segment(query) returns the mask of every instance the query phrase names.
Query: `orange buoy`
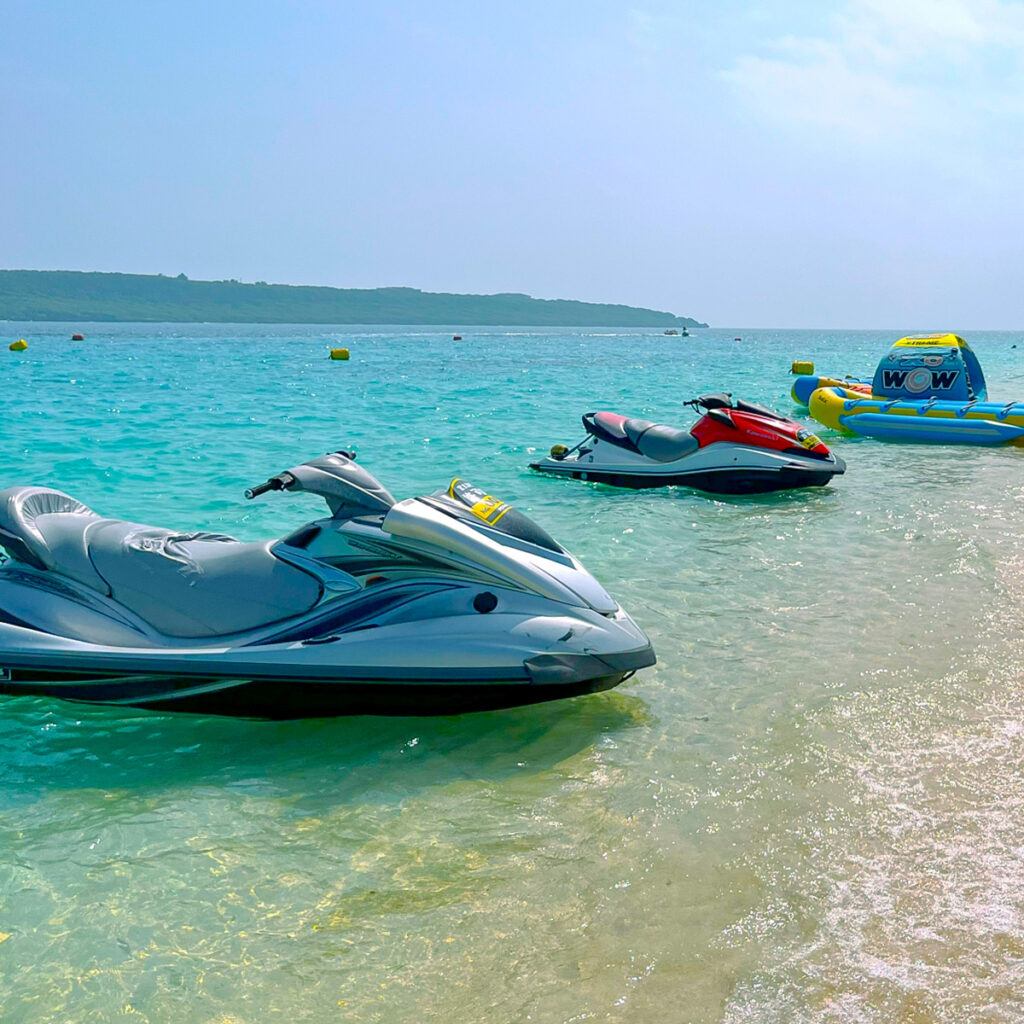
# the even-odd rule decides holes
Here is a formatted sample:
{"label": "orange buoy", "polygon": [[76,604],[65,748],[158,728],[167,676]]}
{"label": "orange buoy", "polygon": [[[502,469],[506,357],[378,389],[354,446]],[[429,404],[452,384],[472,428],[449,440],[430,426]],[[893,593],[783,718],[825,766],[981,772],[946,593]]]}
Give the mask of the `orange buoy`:
{"label": "orange buoy", "polygon": [[71,340],[80,341],[84,340],[84,335],[80,333],[75,333],[71,336]]}

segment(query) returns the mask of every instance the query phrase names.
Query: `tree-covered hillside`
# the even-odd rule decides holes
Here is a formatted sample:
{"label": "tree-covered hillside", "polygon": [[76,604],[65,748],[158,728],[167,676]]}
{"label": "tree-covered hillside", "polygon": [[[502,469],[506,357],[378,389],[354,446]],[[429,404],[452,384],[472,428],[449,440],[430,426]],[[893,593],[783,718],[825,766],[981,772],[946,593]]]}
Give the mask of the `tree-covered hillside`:
{"label": "tree-covered hillside", "polygon": [[404,287],[358,289],[242,283],[237,281],[194,281],[180,277],[68,271],[0,270],[0,320],[58,321],[313,323],[336,324],[409,324],[652,327],[707,327],[693,319],[651,309],[565,300],[542,300],[515,293],[487,295],[432,293]]}

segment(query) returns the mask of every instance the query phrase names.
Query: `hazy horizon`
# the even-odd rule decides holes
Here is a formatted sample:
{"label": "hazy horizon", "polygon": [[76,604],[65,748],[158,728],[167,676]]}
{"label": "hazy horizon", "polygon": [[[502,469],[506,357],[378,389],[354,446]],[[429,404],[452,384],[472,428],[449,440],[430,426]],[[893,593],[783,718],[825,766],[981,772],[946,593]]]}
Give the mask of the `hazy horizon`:
{"label": "hazy horizon", "polygon": [[518,293],[658,309],[716,324],[855,330],[923,321],[942,329],[1014,329],[1024,321],[1017,269],[1024,254],[1020,178],[1024,160],[1024,5],[1016,0],[844,0],[811,8],[793,1],[651,2],[638,7],[602,0],[496,8],[453,2],[341,7],[318,0],[294,8],[234,3],[157,7],[48,1],[6,4],[7,82],[0,118],[7,157],[0,166],[0,263],[11,268],[120,272],[357,288],[398,287],[466,294]]}
{"label": "hazy horizon", "polygon": [[[924,334],[935,332],[961,334],[972,331],[982,331],[992,333],[1018,333],[1021,327],[981,327],[969,325],[952,326],[945,324],[911,328],[881,324],[869,324],[854,326],[839,323],[790,326],[769,323],[723,324],[708,322],[706,327],[689,327],[688,330],[705,330],[816,331],[833,330],[873,332],[884,331],[901,332],[905,335]],[[158,321],[58,320],[36,321],[0,318],[0,322],[9,323],[74,324],[154,323]],[[524,326],[539,330],[544,329],[544,325],[520,325],[512,323],[501,325],[475,324],[453,320],[449,326],[461,324],[465,327]],[[234,279],[239,283],[296,286],[310,285],[310,282],[250,281]],[[28,268],[0,267],[0,271],[7,270],[51,270],[90,273],[79,268]],[[194,323],[229,324],[235,321],[159,321],[163,323]],[[426,292],[416,285],[395,285],[365,286],[371,288],[409,288]],[[662,310],[679,316],[702,320],[698,315],[684,311]],[[532,298],[575,300],[574,296],[535,296],[528,296]],[[646,331],[651,327],[620,325],[616,329]],[[397,322],[393,326],[442,326],[428,323],[420,324]],[[482,295],[503,293],[449,292],[448,294]],[[231,282],[232,278],[210,279],[189,278],[194,281],[206,280]],[[364,325],[344,324],[335,325],[347,327],[382,325],[368,322]],[[134,271],[93,271],[99,273],[117,273],[132,274]],[[171,277],[178,276],[160,272],[152,272],[157,276]],[[599,300],[577,300],[606,304]],[[239,324],[251,324],[251,321],[238,321]],[[589,330],[588,325],[575,325]],[[325,287],[347,287],[342,285]],[[638,307],[652,309],[657,307]]]}

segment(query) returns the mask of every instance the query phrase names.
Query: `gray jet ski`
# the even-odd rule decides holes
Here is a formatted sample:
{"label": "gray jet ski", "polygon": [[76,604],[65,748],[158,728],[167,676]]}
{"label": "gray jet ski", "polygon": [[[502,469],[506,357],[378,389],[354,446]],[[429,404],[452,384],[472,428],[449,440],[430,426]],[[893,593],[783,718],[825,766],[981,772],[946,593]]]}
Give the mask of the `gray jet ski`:
{"label": "gray jet ski", "polygon": [[249,499],[273,489],[315,494],[325,498],[331,513],[276,542],[244,543],[220,534],[176,532],[100,516],[63,492],[40,487],[16,487],[0,492],[0,543],[9,556],[0,567],[0,693],[56,696],[80,701],[249,717],[292,718],[360,713],[431,714],[512,707],[609,689],[656,660],[647,637],[574,557],[525,515],[458,479],[445,490],[399,502],[346,451],[314,458],[245,492]]}

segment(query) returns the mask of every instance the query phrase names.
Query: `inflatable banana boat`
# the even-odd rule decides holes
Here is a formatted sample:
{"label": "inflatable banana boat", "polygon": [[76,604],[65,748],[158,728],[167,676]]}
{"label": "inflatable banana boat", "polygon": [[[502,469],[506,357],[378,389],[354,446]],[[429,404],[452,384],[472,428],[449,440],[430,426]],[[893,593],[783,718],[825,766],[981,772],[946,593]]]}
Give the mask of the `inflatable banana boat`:
{"label": "inflatable banana boat", "polygon": [[[985,380],[978,359],[964,339],[951,333],[901,338],[879,363],[872,380],[822,377],[800,372],[791,392],[796,403],[807,406],[812,417],[824,425],[849,434],[898,440],[953,444],[994,445],[1012,444],[1024,447],[1024,401],[1004,403],[988,401]],[[813,364],[794,364],[794,370],[813,369]]]}

